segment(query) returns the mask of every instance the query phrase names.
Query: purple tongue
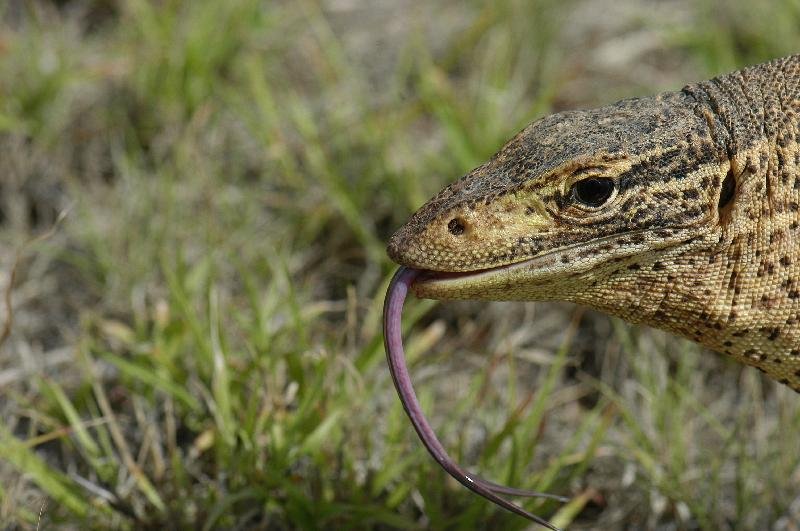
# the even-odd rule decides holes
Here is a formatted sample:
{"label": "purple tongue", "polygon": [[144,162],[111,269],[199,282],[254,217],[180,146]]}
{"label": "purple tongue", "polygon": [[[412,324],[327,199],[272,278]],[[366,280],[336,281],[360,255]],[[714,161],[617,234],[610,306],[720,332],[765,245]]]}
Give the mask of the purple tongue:
{"label": "purple tongue", "polygon": [[521,490],[502,486],[481,478],[464,470],[447,454],[424,415],[415,394],[405,362],[403,349],[401,320],[403,305],[409,288],[422,272],[401,266],[389,284],[384,306],[384,340],[388,363],[396,389],[406,412],[421,440],[429,452],[445,471],[467,488],[500,506],[554,531],[559,530],[548,522],[498,495],[548,498],[564,502],[569,499],[554,495]]}

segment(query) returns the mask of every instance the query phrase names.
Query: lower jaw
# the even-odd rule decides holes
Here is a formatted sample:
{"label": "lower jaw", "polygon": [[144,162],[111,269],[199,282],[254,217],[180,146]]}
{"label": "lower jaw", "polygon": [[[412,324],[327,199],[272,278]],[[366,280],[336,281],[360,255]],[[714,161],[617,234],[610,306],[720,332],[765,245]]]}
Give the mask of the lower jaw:
{"label": "lower jaw", "polygon": [[416,296],[420,298],[451,300],[527,300],[549,298],[537,293],[551,281],[557,267],[557,261],[553,255],[548,254],[507,265],[467,272],[450,272],[424,271],[412,287]]}
{"label": "lower jaw", "polygon": [[[412,289],[415,295],[420,298],[443,300],[481,300],[488,301],[541,300],[550,300],[555,298],[544,295],[535,284],[528,282],[522,287],[517,287],[510,281],[501,281],[493,282],[469,283],[465,282],[451,283],[428,281],[415,284]],[[539,284],[539,288],[545,287]]]}

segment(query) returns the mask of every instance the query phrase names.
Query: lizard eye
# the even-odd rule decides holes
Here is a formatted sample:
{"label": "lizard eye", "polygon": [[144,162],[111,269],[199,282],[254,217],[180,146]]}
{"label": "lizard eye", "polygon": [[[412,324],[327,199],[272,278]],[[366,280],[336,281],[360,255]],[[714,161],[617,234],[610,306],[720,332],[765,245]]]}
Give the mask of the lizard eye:
{"label": "lizard eye", "polygon": [[575,183],[572,187],[572,195],[575,200],[585,206],[596,208],[601,206],[609,200],[613,193],[615,188],[615,183],[613,179],[607,178],[596,178],[594,177],[581,180]]}

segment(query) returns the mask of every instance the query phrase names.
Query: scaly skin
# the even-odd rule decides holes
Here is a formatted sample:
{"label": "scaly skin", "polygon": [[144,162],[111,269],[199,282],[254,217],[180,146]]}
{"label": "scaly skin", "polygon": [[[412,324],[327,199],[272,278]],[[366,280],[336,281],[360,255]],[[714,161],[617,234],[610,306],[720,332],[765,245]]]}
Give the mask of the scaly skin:
{"label": "scaly skin", "polygon": [[[392,259],[403,265],[430,272],[413,286],[416,296],[441,299],[527,300],[566,300],[591,307],[636,323],[642,323],[681,335],[752,366],[800,393],[800,114],[800,54],[749,68],[654,97],[625,100],[603,108],[558,113],[532,123],[508,143],[492,159],[449,186],[428,202],[392,237],[387,250]],[[613,180],[613,194],[598,207],[587,206],[575,189],[575,183],[594,177]]]}

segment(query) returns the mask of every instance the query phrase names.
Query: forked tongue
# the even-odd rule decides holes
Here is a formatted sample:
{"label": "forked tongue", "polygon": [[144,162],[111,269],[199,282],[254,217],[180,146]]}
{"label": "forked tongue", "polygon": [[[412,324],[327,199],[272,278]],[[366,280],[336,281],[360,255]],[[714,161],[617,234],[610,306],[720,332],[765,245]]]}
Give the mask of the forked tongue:
{"label": "forked tongue", "polygon": [[422,271],[404,267],[400,267],[389,284],[384,306],[384,340],[390,372],[402,404],[418,435],[429,452],[442,468],[465,487],[504,508],[554,531],[559,530],[547,521],[500,496],[540,497],[565,502],[569,499],[560,496],[517,489],[496,484],[464,470],[447,454],[424,415],[416,396],[405,361],[403,348],[401,319],[403,306],[409,289]]}

